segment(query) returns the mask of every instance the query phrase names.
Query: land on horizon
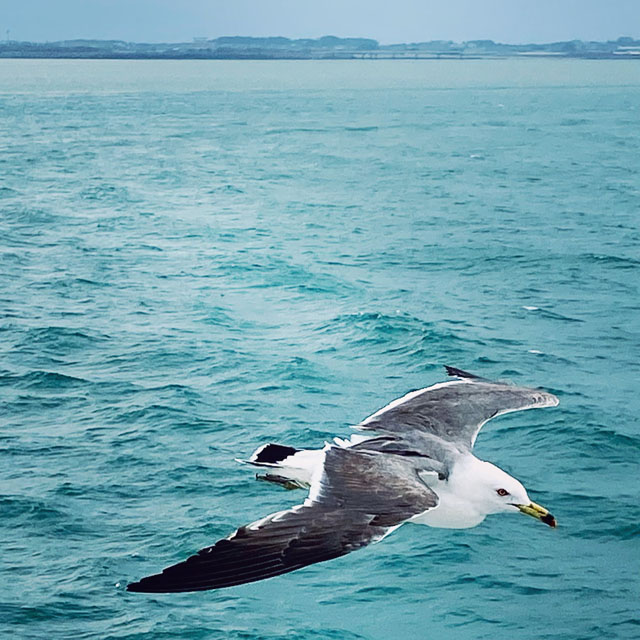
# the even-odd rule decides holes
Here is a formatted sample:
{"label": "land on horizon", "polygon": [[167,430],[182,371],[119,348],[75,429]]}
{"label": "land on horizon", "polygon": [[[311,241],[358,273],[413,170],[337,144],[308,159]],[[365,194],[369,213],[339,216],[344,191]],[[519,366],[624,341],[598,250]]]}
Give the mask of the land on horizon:
{"label": "land on horizon", "polygon": [[293,39],[282,37],[261,37],[227,36],[213,39],[195,38],[190,42],[170,43],[144,43],[109,40],[75,39],[50,42],[0,41],[0,58],[115,59],[372,59],[395,59],[474,58],[520,56],[549,56],[594,59],[640,59],[640,39],[625,37],[602,42],[575,40],[546,43],[507,44],[486,40],[474,40],[458,43],[448,40],[435,40],[424,42],[389,44],[384,45],[373,39],[365,38],[339,38],[331,35],[318,38]]}

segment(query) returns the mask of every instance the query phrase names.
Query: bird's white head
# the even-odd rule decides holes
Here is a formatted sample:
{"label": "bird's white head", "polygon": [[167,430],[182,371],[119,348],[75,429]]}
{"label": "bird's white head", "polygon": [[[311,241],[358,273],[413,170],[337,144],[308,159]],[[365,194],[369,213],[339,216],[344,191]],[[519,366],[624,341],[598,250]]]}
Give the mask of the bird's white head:
{"label": "bird's white head", "polygon": [[516,479],[491,463],[470,456],[465,462],[461,473],[451,478],[454,482],[462,482],[467,485],[464,489],[468,499],[474,506],[477,511],[486,515],[504,512],[521,512],[536,518],[552,527],[556,526],[555,518],[544,508],[531,501],[524,486]]}
{"label": "bird's white head", "polygon": [[479,460],[476,466],[474,492],[479,500],[486,506],[487,514],[514,511],[518,511],[518,505],[527,505],[531,502],[525,488],[519,481],[491,463]]}

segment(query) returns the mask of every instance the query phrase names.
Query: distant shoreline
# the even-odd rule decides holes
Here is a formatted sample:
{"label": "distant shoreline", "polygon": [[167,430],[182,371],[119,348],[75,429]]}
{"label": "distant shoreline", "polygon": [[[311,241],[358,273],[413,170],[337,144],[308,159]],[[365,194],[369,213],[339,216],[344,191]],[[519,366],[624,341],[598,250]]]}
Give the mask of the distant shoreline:
{"label": "distant shoreline", "polygon": [[203,56],[125,55],[6,55],[0,54],[0,60],[123,60],[156,60],[179,61],[304,61],[347,61],[352,60],[385,61],[395,60],[400,61],[426,61],[449,60],[453,61],[474,60],[529,59],[572,59],[595,60],[640,60],[640,55],[608,55],[590,56],[534,54],[506,55],[471,55],[458,56],[448,55],[434,56],[427,55],[405,56],[360,56],[356,55],[350,56],[250,56]]}
{"label": "distant shoreline", "polygon": [[487,40],[477,40],[460,43],[449,41],[436,41],[382,45],[375,40],[366,38],[338,38],[330,35],[315,39],[292,39],[280,37],[261,38],[234,36],[211,39],[198,38],[186,43],[136,43],[114,40],[70,40],[44,43],[12,41],[0,41],[0,59],[29,59],[196,60],[388,60],[491,59],[513,57],[604,59],[640,59],[640,41],[629,37],[621,37],[614,41],[601,42],[576,40],[541,44],[505,44]]}

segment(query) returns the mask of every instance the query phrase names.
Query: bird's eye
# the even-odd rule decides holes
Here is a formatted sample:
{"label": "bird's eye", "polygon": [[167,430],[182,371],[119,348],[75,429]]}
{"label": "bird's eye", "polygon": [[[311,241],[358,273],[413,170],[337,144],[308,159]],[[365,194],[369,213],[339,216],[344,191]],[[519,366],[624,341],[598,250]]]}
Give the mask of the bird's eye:
{"label": "bird's eye", "polygon": [[501,488],[496,491],[499,496],[505,496],[509,495],[509,493],[506,489],[502,488]]}

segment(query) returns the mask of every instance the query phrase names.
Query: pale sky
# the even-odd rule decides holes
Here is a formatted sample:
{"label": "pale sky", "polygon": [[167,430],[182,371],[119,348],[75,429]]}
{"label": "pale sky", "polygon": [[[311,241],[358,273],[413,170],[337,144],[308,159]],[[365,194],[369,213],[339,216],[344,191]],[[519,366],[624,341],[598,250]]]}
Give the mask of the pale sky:
{"label": "pale sky", "polygon": [[0,0],[0,37],[18,40],[47,41],[81,38],[110,39],[144,42],[184,42],[196,37],[214,38],[225,35],[316,37],[324,35],[370,37],[385,43],[425,41],[439,39],[459,41],[484,38],[507,43],[547,42],[572,39],[605,40],[626,36],[640,37],[640,0],[315,0],[117,0]]}

